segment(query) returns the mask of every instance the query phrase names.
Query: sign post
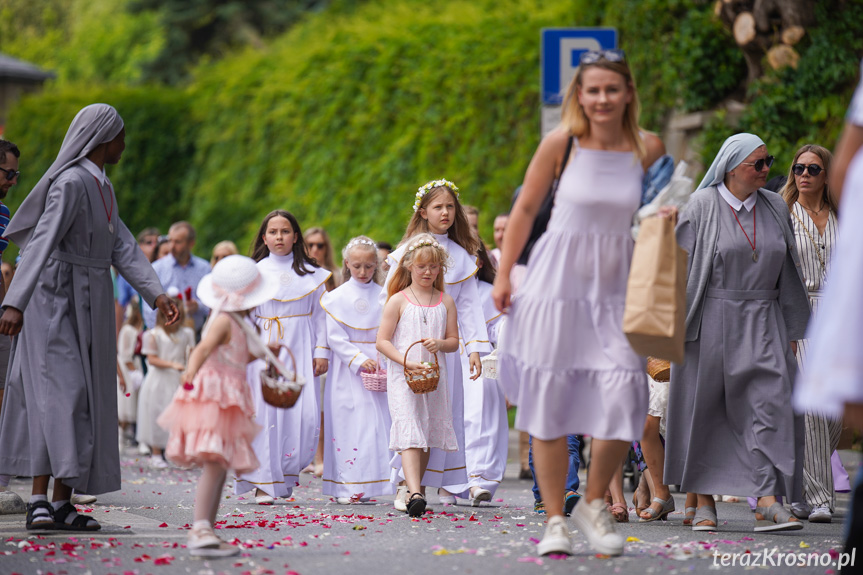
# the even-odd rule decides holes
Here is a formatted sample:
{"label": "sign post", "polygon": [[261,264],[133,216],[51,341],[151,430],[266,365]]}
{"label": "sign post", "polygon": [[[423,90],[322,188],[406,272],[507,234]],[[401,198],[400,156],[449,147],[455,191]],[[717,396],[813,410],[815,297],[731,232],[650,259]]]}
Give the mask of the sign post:
{"label": "sign post", "polygon": [[542,100],[541,127],[542,137],[559,125],[561,104],[565,91],[575,74],[581,53],[590,50],[617,49],[617,31],[613,28],[543,28],[541,34],[541,94]]}

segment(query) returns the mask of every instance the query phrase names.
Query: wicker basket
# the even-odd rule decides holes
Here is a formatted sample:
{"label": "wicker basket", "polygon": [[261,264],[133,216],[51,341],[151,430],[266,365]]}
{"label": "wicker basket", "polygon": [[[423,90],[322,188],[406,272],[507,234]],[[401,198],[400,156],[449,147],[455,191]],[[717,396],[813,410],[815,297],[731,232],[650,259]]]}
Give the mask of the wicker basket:
{"label": "wicker basket", "polygon": [[494,349],[491,353],[481,358],[482,370],[482,375],[485,379],[494,380],[498,380],[498,372],[497,368],[498,364],[497,355],[497,349]]}
{"label": "wicker basket", "polygon": [[366,390],[376,392],[387,392],[387,370],[381,368],[379,353],[377,356],[377,369],[374,373],[362,371],[361,374],[362,384]]}
{"label": "wicker basket", "polygon": [[670,361],[659,359],[652,357],[648,357],[647,362],[647,373],[654,381],[661,382],[666,382],[670,381]]}
{"label": "wicker basket", "polygon": [[295,405],[306,382],[298,376],[296,362],[293,354],[287,346],[281,345],[287,350],[292,362],[293,371],[288,379],[281,374],[272,362],[267,362],[267,367],[260,373],[262,396],[266,403],[277,408],[290,408]]}
{"label": "wicker basket", "polygon": [[[404,369],[405,380],[412,391],[417,394],[429,393],[436,390],[440,376],[440,369],[436,353],[434,353],[434,364],[424,364],[420,369],[410,370],[406,367]],[[415,345],[422,343],[421,341],[416,341],[407,348],[404,355],[404,363],[406,364],[409,350]]]}

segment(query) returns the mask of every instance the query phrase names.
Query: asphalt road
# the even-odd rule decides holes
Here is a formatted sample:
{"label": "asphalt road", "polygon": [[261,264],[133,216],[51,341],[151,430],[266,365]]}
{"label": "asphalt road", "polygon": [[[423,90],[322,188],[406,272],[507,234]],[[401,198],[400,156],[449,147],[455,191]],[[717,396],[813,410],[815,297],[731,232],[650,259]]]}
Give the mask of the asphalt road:
{"label": "asphalt road", "polygon": [[[837,513],[832,524],[807,524],[803,530],[784,534],[754,534],[754,518],[746,503],[719,503],[720,530],[697,534],[682,525],[683,495],[675,494],[677,510],[668,521],[639,525],[633,510],[630,523],[617,525],[629,540],[623,557],[609,558],[594,555],[578,532],[573,532],[576,556],[564,559],[537,558],[534,548],[544,529],[544,517],[534,513],[530,482],[516,479],[518,468],[512,457],[506,476],[491,505],[473,509],[466,505],[442,506],[434,495],[429,496],[432,512],[417,521],[393,509],[391,496],[368,504],[341,506],[321,495],[321,481],[305,474],[291,501],[278,500],[274,506],[256,506],[250,497],[232,495],[230,482],[224,493],[218,534],[244,547],[240,557],[208,561],[190,558],[184,548],[186,529],[191,522],[196,472],[176,469],[152,470],[129,448],[123,455],[123,490],[102,496],[89,510],[104,526],[96,535],[51,532],[38,536],[24,529],[24,515],[0,516],[0,574],[61,574],[81,573],[129,575],[187,573],[207,575],[226,573],[246,575],[356,573],[364,574],[525,573],[616,573],[629,574],[700,573],[743,573],[759,567],[779,573],[837,573],[835,551],[841,551],[842,522],[848,506],[848,495],[839,494]],[[27,480],[15,479],[11,487],[26,498],[30,488]],[[809,566],[788,567],[785,561],[800,561],[801,555],[788,554],[823,554],[809,558]],[[858,462],[858,454],[843,451],[843,459]],[[811,565],[817,559],[825,564]]]}

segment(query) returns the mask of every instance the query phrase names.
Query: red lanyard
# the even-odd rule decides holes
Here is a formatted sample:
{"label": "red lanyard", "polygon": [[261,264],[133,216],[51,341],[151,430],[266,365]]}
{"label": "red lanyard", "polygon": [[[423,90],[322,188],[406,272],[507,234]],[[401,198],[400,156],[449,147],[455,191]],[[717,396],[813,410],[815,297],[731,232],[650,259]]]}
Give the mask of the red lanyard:
{"label": "red lanyard", "polygon": [[[97,177],[93,176],[99,190],[100,196],[102,200],[104,209],[108,219],[109,225],[112,229],[111,221],[113,212],[114,203],[113,194],[110,194],[111,204],[110,211],[105,201],[101,186]],[[109,190],[111,189],[109,185]],[[110,230],[113,231],[113,229]]]}
{"label": "red lanyard", "polygon": [[753,214],[753,237],[751,241],[748,236],[741,224],[736,212],[733,207],[734,206],[729,205],[741,230],[744,234],[747,240],[753,251],[753,261],[757,261],[756,243],[757,235],[756,237],[757,232],[755,214],[755,210],[756,206],[753,206],[752,212]]}

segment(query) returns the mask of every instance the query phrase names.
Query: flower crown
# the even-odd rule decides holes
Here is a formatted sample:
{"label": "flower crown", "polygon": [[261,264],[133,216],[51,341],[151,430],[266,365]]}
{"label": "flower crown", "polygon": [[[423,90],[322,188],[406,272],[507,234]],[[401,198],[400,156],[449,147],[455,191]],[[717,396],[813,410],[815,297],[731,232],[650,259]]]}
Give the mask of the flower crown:
{"label": "flower crown", "polygon": [[407,251],[410,252],[422,247],[428,246],[432,247],[436,249],[443,249],[442,245],[435,240],[425,239],[421,239],[411,245],[407,249]]}
{"label": "flower crown", "polygon": [[423,197],[431,190],[438,187],[446,187],[450,189],[458,200],[459,196],[459,190],[454,183],[445,179],[440,179],[438,180],[434,180],[427,183],[418,189],[413,207],[414,212],[418,211]]}
{"label": "flower crown", "polygon": [[375,242],[369,239],[365,238],[354,238],[348,243],[345,249],[346,252],[359,245],[367,245],[372,247],[377,248]]}

